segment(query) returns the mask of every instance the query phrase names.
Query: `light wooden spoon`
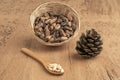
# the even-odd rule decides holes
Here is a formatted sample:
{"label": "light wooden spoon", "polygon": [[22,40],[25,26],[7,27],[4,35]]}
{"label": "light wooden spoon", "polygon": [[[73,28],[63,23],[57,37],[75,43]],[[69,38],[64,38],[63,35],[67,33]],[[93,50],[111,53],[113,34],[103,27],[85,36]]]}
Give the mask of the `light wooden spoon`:
{"label": "light wooden spoon", "polygon": [[[47,61],[42,58],[36,53],[35,53],[30,50],[26,48],[22,48],[21,51],[33,58],[37,60],[38,62],[42,63],[42,64],[48,72],[52,73],[53,74],[59,75],[64,73],[64,71],[60,72],[62,71],[54,71],[49,69],[49,66],[51,63]],[[62,69],[63,69],[63,68],[62,67]]]}

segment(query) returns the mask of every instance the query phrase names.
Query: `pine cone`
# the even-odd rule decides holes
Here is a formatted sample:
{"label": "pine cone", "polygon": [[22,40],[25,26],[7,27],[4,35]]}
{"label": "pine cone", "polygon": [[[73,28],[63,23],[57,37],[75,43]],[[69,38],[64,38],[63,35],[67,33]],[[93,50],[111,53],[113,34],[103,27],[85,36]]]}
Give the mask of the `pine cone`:
{"label": "pine cone", "polygon": [[102,47],[103,42],[102,42],[100,34],[99,34],[93,29],[86,31],[86,34],[82,33],[82,34],[79,41],[77,41],[77,44],[76,49],[79,54],[86,57],[93,57],[99,54],[101,53],[99,52],[101,52],[103,48]]}

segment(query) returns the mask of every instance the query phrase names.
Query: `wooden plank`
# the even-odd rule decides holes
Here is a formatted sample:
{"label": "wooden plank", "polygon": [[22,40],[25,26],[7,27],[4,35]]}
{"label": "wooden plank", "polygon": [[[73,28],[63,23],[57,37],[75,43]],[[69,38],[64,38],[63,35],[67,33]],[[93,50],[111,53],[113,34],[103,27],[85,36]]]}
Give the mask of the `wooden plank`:
{"label": "wooden plank", "polygon": [[[78,36],[73,40],[69,42],[69,43],[59,47],[48,47],[40,45],[40,43],[33,37],[31,32],[30,27],[29,17],[32,11],[39,5],[45,2],[47,2],[50,0],[38,0],[34,1],[30,0],[0,0],[0,53],[0,80],[53,80],[120,80],[120,49],[120,37],[119,39],[120,31],[120,10],[119,5],[120,1],[118,0],[78,0],[74,1],[70,0],[61,0],[59,1],[67,4],[74,8],[78,13],[80,17],[81,23],[81,28]],[[75,50],[76,42],[79,38],[79,37],[83,31],[84,32],[88,29],[92,29],[90,28],[94,28],[101,34],[104,44],[103,46],[104,48],[101,54],[98,56],[94,58],[90,59],[85,59],[80,57]],[[55,76],[48,73],[39,63],[27,56],[21,53],[20,50],[22,47],[26,47],[36,52],[42,56],[40,57],[42,57],[52,62],[56,62],[61,64],[64,68],[65,70],[65,74],[61,76]]]}

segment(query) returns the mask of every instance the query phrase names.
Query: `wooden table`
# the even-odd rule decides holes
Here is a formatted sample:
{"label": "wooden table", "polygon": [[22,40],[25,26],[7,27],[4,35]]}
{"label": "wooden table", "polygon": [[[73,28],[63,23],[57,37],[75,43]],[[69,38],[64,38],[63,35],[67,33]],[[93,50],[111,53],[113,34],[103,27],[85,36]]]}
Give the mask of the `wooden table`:
{"label": "wooden table", "polygon": [[[0,0],[0,80],[120,80],[120,27],[120,0],[58,0],[61,2],[68,4],[76,10],[79,14],[81,21],[81,28],[78,36],[73,40],[67,44],[59,47],[48,47],[40,45],[40,43],[32,36],[30,28],[30,24],[29,17],[31,13],[36,7],[45,2],[47,2],[50,0]],[[79,38],[79,37],[83,31],[84,32],[88,29],[95,28],[101,35],[104,43],[103,48],[104,46],[104,49],[100,55],[94,58],[88,59],[81,58],[77,53],[75,49],[76,43],[76,42]],[[63,66],[65,70],[65,74],[61,76],[58,76],[52,75],[45,71],[45,70],[39,63],[27,56],[20,52],[21,47],[25,47],[30,49],[38,53],[42,57],[50,61],[59,63]],[[53,0],[51,1],[55,1],[57,0]]]}

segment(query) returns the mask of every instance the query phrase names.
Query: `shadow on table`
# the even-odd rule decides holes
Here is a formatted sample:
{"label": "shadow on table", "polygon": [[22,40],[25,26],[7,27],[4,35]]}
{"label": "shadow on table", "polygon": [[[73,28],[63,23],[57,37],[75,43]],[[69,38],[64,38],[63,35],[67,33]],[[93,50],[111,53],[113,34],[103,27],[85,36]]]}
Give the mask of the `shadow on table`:
{"label": "shadow on table", "polygon": [[[90,57],[92,58],[88,57],[84,57],[76,53],[75,55],[75,53],[70,57],[76,60],[92,60],[96,58],[94,57]],[[97,56],[96,55],[96,57],[97,57]]]}
{"label": "shadow on table", "polygon": [[54,51],[52,52],[56,51],[60,51],[66,49],[68,45],[67,43],[60,46],[47,46],[40,44],[40,42],[34,38],[28,37],[30,38],[26,38],[24,41],[24,47],[29,49],[30,48],[36,50],[37,51],[42,50],[46,51],[44,50],[50,51]]}

